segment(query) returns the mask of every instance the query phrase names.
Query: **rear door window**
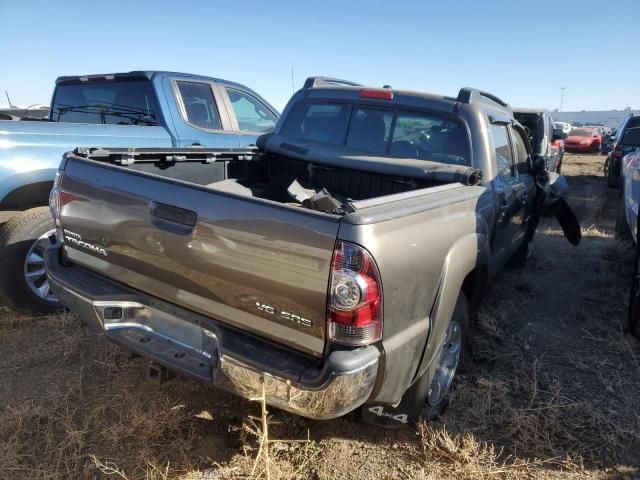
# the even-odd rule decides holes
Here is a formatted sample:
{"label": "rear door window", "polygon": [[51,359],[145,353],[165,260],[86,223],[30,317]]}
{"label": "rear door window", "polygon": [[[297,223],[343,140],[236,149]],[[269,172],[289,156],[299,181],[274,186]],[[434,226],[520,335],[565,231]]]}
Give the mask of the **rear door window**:
{"label": "rear door window", "polygon": [[184,109],[185,120],[190,124],[197,127],[210,130],[222,130],[221,123],[217,107],[210,84],[206,83],[178,81],[176,83],[179,91]]}
{"label": "rear door window", "polygon": [[276,124],[277,118],[267,107],[254,97],[244,92],[235,89],[227,88],[227,92],[238,123],[240,131],[247,132],[265,133],[272,131]]}
{"label": "rear door window", "polygon": [[50,118],[54,121],[74,123],[133,125],[157,125],[158,121],[155,97],[151,83],[147,80],[124,80],[108,82],[86,82],[75,84],[61,84],[56,87]]}

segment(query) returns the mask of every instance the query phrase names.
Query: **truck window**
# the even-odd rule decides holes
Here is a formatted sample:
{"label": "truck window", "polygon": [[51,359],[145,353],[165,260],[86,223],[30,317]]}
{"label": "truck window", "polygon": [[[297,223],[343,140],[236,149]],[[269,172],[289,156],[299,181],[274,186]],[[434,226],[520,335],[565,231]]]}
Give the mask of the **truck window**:
{"label": "truck window", "polygon": [[157,125],[158,121],[155,97],[151,84],[146,80],[128,80],[111,82],[86,82],[74,84],[60,84],[56,88],[50,117],[53,121],[75,123],[134,125]]}
{"label": "truck window", "polygon": [[640,146],[640,127],[634,127],[630,128],[626,128],[623,133],[620,143],[623,145],[636,146]]}
{"label": "truck window", "polygon": [[222,129],[219,115],[210,84],[204,83],[177,81],[177,85],[184,107],[184,112],[187,122],[197,127],[210,130],[220,130]]}
{"label": "truck window", "polygon": [[227,88],[227,92],[238,123],[239,129],[245,132],[253,132],[262,133],[271,132],[275,126],[277,120],[275,115],[264,105],[258,100],[252,96],[244,92],[238,90]]}
{"label": "truck window", "polygon": [[389,138],[389,134],[394,112],[374,109],[358,108],[354,108],[352,113],[348,131],[346,143],[349,147],[365,152],[380,155],[385,155],[386,147]]}
{"label": "truck window", "polygon": [[297,103],[288,115],[282,129],[281,134],[288,137],[297,139],[313,141],[337,145],[343,144],[348,112],[348,107],[343,104],[319,103],[314,104],[308,103]]}
{"label": "truck window", "polygon": [[528,152],[526,148],[526,139],[519,130],[512,129],[516,154],[516,168],[518,172],[524,174],[529,172],[528,158],[529,156]]}
{"label": "truck window", "polygon": [[462,165],[471,165],[468,153],[468,142],[463,128],[457,123],[434,114],[413,112],[399,112],[395,124],[390,150],[392,156],[425,160],[430,160],[444,163]]}
{"label": "truck window", "polygon": [[496,124],[491,124],[491,132],[494,148],[498,174],[502,177],[513,177],[513,171],[512,167],[513,163],[512,152],[508,137],[508,134],[506,125]]}
{"label": "truck window", "polygon": [[345,145],[355,150],[376,155],[424,160],[460,165],[471,165],[467,134],[461,124],[434,113],[401,111],[397,112],[388,109],[353,106],[351,115],[349,119],[350,105],[335,103],[314,103],[302,102],[293,106],[290,112],[286,115],[280,134],[292,138],[339,145]]}

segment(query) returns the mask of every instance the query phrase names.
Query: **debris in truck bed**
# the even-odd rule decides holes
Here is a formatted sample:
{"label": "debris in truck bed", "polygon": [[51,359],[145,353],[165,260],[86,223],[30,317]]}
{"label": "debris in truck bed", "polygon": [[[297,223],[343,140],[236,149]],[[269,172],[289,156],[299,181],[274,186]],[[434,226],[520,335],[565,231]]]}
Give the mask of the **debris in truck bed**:
{"label": "debris in truck bed", "polygon": [[288,194],[295,200],[307,208],[315,210],[323,211],[327,213],[341,213],[343,206],[343,204],[335,198],[324,188],[319,191],[303,188],[296,178],[290,185],[287,190]]}

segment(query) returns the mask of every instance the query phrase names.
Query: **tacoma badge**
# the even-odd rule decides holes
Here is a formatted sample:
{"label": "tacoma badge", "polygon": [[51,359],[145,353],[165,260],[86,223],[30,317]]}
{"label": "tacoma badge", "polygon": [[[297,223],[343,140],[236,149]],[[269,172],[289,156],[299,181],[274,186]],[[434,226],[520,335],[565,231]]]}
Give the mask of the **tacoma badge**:
{"label": "tacoma badge", "polygon": [[89,250],[93,252],[97,253],[106,257],[107,253],[105,249],[84,241],[83,242],[82,238],[80,234],[64,229],[64,235],[65,241],[74,246]]}

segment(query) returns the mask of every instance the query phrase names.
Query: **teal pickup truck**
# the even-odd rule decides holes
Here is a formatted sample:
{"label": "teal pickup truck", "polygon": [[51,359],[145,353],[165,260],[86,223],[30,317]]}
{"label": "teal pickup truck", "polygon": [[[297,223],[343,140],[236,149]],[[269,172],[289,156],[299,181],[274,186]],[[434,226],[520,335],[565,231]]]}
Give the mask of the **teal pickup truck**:
{"label": "teal pickup truck", "polygon": [[[59,308],[59,303],[50,290],[43,266],[43,249],[55,242],[54,227],[47,205],[55,174],[64,152],[83,146],[121,147],[134,145],[140,147],[194,147],[237,148],[253,144],[259,135],[273,130],[279,113],[265,100],[249,88],[233,82],[188,74],[153,71],[134,71],[123,73],[61,77],[57,79],[48,120],[40,121],[22,121],[0,120],[0,221],[7,220],[0,228],[0,302],[18,312],[50,312]],[[190,181],[189,172],[183,180]]]}

